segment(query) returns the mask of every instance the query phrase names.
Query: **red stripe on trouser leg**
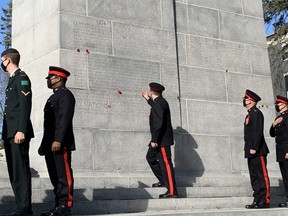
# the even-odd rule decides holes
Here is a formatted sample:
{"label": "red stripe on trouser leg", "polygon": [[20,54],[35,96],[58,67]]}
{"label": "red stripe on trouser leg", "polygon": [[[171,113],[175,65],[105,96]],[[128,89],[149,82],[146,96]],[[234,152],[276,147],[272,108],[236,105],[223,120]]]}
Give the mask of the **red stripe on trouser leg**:
{"label": "red stripe on trouser leg", "polygon": [[261,164],[262,169],[265,182],[266,188],[266,192],[265,199],[267,204],[270,204],[270,186],[269,179],[265,163],[264,156],[260,156]]}
{"label": "red stripe on trouser leg", "polygon": [[64,155],[65,171],[67,179],[68,187],[68,201],[67,205],[68,207],[72,207],[73,203],[73,197],[71,191],[72,193],[72,186],[73,184],[71,172],[68,160],[68,155],[67,150],[64,150],[64,154],[62,155]]}
{"label": "red stripe on trouser leg", "polygon": [[166,168],[168,179],[169,185],[169,189],[170,193],[169,194],[173,196],[174,194],[174,188],[172,176],[171,169],[168,159],[166,154],[165,147],[161,147],[161,151],[163,158]]}

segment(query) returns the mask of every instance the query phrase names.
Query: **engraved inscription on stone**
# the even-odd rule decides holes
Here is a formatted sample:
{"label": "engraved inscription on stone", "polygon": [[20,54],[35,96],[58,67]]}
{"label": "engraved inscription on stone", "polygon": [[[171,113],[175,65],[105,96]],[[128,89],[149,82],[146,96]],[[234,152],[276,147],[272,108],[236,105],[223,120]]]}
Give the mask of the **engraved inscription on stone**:
{"label": "engraved inscription on stone", "polygon": [[61,56],[61,66],[65,68],[71,72],[71,74],[68,80],[67,85],[68,87],[76,89],[88,89],[88,69],[87,60],[88,58],[86,54],[68,50],[61,50],[60,54]]}
{"label": "engraved inscription on stone", "polygon": [[109,21],[101,20],[96,20],[92,22],[78,21],[73,21],[74,37],[74,47],[75,49],[80,48],[87,48],[89,53],[90,52],[101,52],[111,54],[112,52],[112,41],[111,24]]}
{"label": "engraved inscription on stone", "polygon": [[[175,39],[175,35],[174,31],[167,31],[156,29],[147,28],[147,27],[136,26],[118,23],[114,23],[113,33],[114,43],[115,55],[119,56],[135,58],[155,61],[170,62],[172,63],[176,62]],[[179,37],[179,50],[185,50],[183,41],[183,37]],[[185,58],[185,53],[181,52],[179,57],[183,62]]]}
{"label": "engraved inscription on stone", "polygon": [[136,60],[106,56],[91,54],[89,56],[89,64],[88,68],[89,74],[89,86],[90,90],[99,90],[112,91],[116,92],[119,88],[123,91],[135,92],[139,93],[142,91],[147,89],[149,82],[155,81],[155,82],[159,81],[160,77],[160,66],[158,63],[138,60]]}
{"label": "engraved inscription on stone", "polygon": [[215,69],[226,71],[225,70],[236,72],[251,73],[250,59],[249,58],[250,54],[248,45],[239,44],[235,43],[227,42],[205,38],[200,38],[191,36],[187,36],[188,61],[188,65],[193,66]]}

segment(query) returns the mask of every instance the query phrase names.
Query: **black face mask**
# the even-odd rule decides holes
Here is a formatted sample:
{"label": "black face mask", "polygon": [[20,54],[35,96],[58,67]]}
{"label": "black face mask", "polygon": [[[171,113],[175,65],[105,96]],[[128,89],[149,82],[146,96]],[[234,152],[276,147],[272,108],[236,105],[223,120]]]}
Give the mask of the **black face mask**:
{"label": "black face mask", "polygon": [[2,61],[1,65],[1,69],[2,67],[3,71],[7,72],[7,66],[4,65]]}
{"label": "black face mask", "polygon": [[52,80],[53,79],[49,78],[47,80],[47,87],[51,89],[54,85],[60,82],[62,81],[60,80],[52,84]]}
{"label": "black face mask", "polygon": [[243,106],[246,107],[246,101],[247,100],[243,99]]}
{"label": "black face mask", "polygon": [[47,86],[48,88],[52,88],[53,85],[50,79],[48,79],[47,82]]}
{"label": "black face mask", "polygon": [[275,110],[278,112],[280,112],[280,109],[278,105],[275,105]]}

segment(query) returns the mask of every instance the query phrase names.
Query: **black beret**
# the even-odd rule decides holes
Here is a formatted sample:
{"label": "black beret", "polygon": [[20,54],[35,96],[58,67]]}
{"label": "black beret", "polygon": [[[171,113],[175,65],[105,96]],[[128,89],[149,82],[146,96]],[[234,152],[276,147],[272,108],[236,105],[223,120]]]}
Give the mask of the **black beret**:
{"label": "black beret", "polygon": [[252,91],[248,89],[247,89],[245,93],[245,98],[247,98],[257,103],[257,102],[261,100],[261,97],[257,95],[257,94]]}
{"label": "black beret", "polygon": [[16,49],[12,48],[10,48],[6,49],[6,50],[2,52],[1,57],[3,57],[3,56],[11,53],[15,53],[19,54],[19,53]]}
{"label": "black beret", "polygon": [[276,102],[274,103],[281,103],[288,104],[288,99],[285,97],[277,95],[276,98]]}
{"label": "black beret", "polygon": [[63,68],[55,66],[49,66],[49,69],[48,76],[45,78],[48,79],[50,75],[56,75],[66,78],[69,76],[70,76],[70,72]]}
{"label": "black beret", "polygon": [[161,93],[162,92],[165,90],[165,87],[162,85],[158,83],[153,82],[149,84],[150,90],[153,91]]}

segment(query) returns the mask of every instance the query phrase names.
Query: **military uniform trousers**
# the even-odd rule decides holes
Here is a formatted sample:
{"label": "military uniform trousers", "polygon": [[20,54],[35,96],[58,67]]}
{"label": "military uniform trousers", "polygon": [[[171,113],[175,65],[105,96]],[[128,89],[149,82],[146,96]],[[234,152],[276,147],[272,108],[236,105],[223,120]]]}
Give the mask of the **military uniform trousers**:
{"label": "military uniform trousers", "polygon": [[158,179],[160,183],[165,185],[166,189],[167,188],[170,195],[174,195],[176,191],[176,186],[174,170],[173,165],[171,158],[171,150],[170,146],[166,147],[159,147],[155,149],[149,146],[148,153],[147,151],[146,158],[154,174]]}
{"label": "military uniform trousers", "polygon": [[267,166],[267,159],[265,155],[261,155],[256,157],[248,158],[248,165],[250,176],[251,185],[254,192],[253,191],[254,202],[263,202],[269,204],[270,204],[270,183],[266,166]]}
{"label": "military uniform trousers", "polygon": [[25,140],[22,144],[14,144],[14,138],[9,138],[11,139],[4,140],[4,144],[7,163],[9,177],[13,191],[15,196],[16,210],[17,213],[28,213],[32,212],[31,198],[32,194],[31,189],[31,175],[30,168],[29,153],[30,139]]}
{"label": "military uniform trousers", "polygon": [[286,200],[288,203],[288,160],[283,161],[279,162],[279,165],[282,177],[283,182],[285,189]]}
{"label": "military uniform trousers", "polygon": [[71,151],[65,150],[66,149],[55,152],[56,153],[50,152],[45,154],[45,158],[49,175],[50,177],[51,182],[54,188],[55,200],[55,207],[59,206],[60,205],[64,205],[68,207],[72,207],[73,205],[73,191],[74,181],[73,174],[71,166]]}

